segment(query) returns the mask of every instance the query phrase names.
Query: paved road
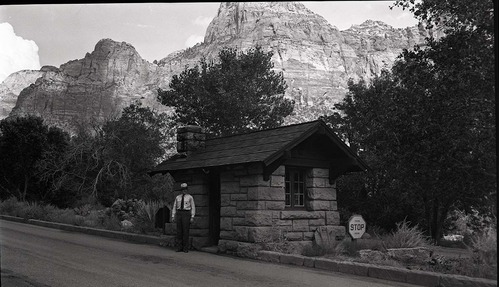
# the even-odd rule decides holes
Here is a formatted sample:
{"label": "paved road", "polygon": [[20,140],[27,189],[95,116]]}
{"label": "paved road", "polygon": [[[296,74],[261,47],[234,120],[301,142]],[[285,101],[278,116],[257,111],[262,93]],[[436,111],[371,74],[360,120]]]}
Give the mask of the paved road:
{"label": "paved road", "polygon": [[186,253],[177,253],[170,249],[158,246],[137,244],[95,236],[0,220],[1,260],[2,286],[162,286],[237,286],[340,286],[350,287],[415,286],[365,277],[353,276],[309,268],[263,262],[193,251]]}

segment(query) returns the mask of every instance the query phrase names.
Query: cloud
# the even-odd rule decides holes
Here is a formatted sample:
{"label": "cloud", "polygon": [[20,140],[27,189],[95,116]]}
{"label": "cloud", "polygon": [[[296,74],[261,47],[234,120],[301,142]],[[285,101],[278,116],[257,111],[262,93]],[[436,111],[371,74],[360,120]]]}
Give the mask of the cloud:
{"label": "cloud", "polygon": [[196,35],[192,35],[190,36],[189,36],[185,43],[186,48],[187,47],[191,47],[198,43],[205,41],[204,40],[204,36]]}
{"label": "cloud", "polygon": [[32,69],[36,70],[40,69],[40,62],[38,52],[39,48],[35,42],[31,40],[27,40],[15,34],[13,27],[9,23],[5,22],[0,24],[0,41],[2,44],[0,47],[0,82],[1,82],[12,73],[25,69]]}
{"label": "cloud", "polygon": [[204,27],[208,27],[213,18],[214,17],[199,16],[192,22],[196,25],[198,25]]}

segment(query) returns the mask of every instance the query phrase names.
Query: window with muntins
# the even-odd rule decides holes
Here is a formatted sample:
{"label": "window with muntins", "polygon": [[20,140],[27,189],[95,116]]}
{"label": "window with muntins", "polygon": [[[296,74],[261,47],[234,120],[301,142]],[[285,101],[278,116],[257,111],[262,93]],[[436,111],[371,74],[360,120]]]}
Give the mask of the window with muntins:
{"label": "window with muntins", "polygon": [[305,206],[305,173],[303,169],[294,168],[290,168],[286,167],[285,178],[285,206],[290,208],[297,207],[301,208]]}

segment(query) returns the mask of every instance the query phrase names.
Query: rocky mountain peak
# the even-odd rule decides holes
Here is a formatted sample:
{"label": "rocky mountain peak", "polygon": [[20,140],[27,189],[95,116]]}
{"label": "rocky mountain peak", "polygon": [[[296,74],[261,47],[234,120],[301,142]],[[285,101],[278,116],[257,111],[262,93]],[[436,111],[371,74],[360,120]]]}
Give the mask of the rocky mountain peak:
{"label": "rocky mountain peak", "polygon": [[[294,2],[225,2],[220,4],[218,12],[208,27],[203,42],[189,48],[169,54],[155,64],[143,60],[131,44],[105,39],[99,41],[92,52],[86,54],[84,58],[67,62],[58,68],[45,66],[37,73],[29,73],[29,78],[20,73],[11,79],[8,86],[0,87],[0,100],[5,108],[0,115],[7,115],[12,108],[10,115],[34,113],[58,122],[79,122],[97,118],[102,119],[114,116],[125,106],[137,100],[157,110],[169,109],[156,102],[157,88],[167,89],[172,76],[181,73],[186,66],[193,67],[202,57],[214,59],[222,47],[231,47],[243,51],[258,45],[273,53],[274,70],[282,72],[288,86],[284,97],[295,99],[295,113],[287,118],[287,123],[296,123],[315,119],[319,116],[331,113],[335,104],[343,99],[347,91],[347,80],[369,79],[378,74],[385,68],[390,68],[402,49],[410,49],[416,44],[423,43],[427,31],[421,27],[394,28],[382,22],[369,20],[343,31],[338,29],[300,3]],[[22,93],[13,83],[20,87],[23,81],[26,85]]]}
{"label": "rocky mountain peak", "polygon": [[60,69],[65,74],[72,77],[89,79],[96,81],[122,81],[126,79],[129,72],[139,69],[140,70],[149,63],[142,58],[131,44],[124,42],[118,42],[111,39],[102,39],[96,44],[93,53],[87,53],[83,59],[70,61],[68,63],[61,65]]}
{"label": "rocky mountain peak", "polygon": [[[306,8],[302,3],[294,2],[227,2],[220,5],[217,15],[208,26],[203,43],[209,44],[215,41],[220,42],[225,42],[231,39],[243,37],[253,34],[264,37],[282,36],[283,29],[279,29],[281,25],[288,25],[288,30],[297,30],[298,26],[304,26],[305,21],[309,21],[313,18],[315,22],[319,21],[322,26],[331,26],[325,19]],[[291,25],[296,22],[299,25]]]}

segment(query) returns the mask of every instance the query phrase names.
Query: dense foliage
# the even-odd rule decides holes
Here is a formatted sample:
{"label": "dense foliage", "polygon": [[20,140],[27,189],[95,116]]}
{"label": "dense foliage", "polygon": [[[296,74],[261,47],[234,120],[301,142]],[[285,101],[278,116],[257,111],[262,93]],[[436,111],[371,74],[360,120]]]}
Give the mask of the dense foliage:
{"label": "dense foliage", "polygon": [[293,111],[293,102],[284,98],[284,92],[287,87],[282,74],[273,71],[272,52],[265,53],[260,47],[250,49],[244,53],[231,48],[225,48],[220,51],[218,62],[210,62],[203,58],[194,68],[187,68],[179,75],[174,75],[170,83],[169,90],[158,90],[158,99],[163,105],[175,107],[174,122],[188,124],[196,124],[204,127],[210,135],[220,136],[280,126],[283,122],[284,118]]}
{"label": "dense foliage", "polygon": [[42,177],[44,160],[51,160],[61,156],[69,143],[69,135],[60,129],[46,125],[41,118],[34,116],[28,116],[24,117],[0,120],[0,198],[4,199],[11,196],[15,196],[21,200],[57,201],[59,194],[55,191],[46,187],[51,183]]}
{"label": "dense foliage", "polygon": [[491,1],[417,1],[397,1],[396,5],[408,8],[420,19],[445,32],[445,36],[439,39],[429,38],[425,47],[403,52],[391,71],[385,71],[370,82],[349,82],[349,92],[346,98],[335,107],[341,112],[326,118],[365,159],[372,169],[367,175],[356,175],[342,179],[343,192],[338,196],[343,206],[348,206],[350,212],[362,212],[369,220],[387,228],[393,228],[394,223],[406,218],[422,227],[437,241],[442,235],[444,221],[451,210],[460,209],[470,212],[474,209],[486,213],[495,213],[496,188],[495,76],[494,61],[493,5]]}
{"label": "dense foliage", "polygon": [[171,179],[160,176],[152,178],[146,173],[164,157],[166,151],[170,148],[170,131],[166,126],[166,117],[138,104],[132,104],[124,109],[120,117],[109,120],[101,126],[94,126],[92,130],[81,130],[71,137],[60,129],[45,125],[40,117],[29,116],[3,120],[0,124],[0,152],[1,198],[5,199],[13,195],[22,201],[42,201],[64,207],[76,205],[78,201],[98,202],[108,207],[118,198],[137,198],[147,200],[164,200],[165,189],[171,188]]}

